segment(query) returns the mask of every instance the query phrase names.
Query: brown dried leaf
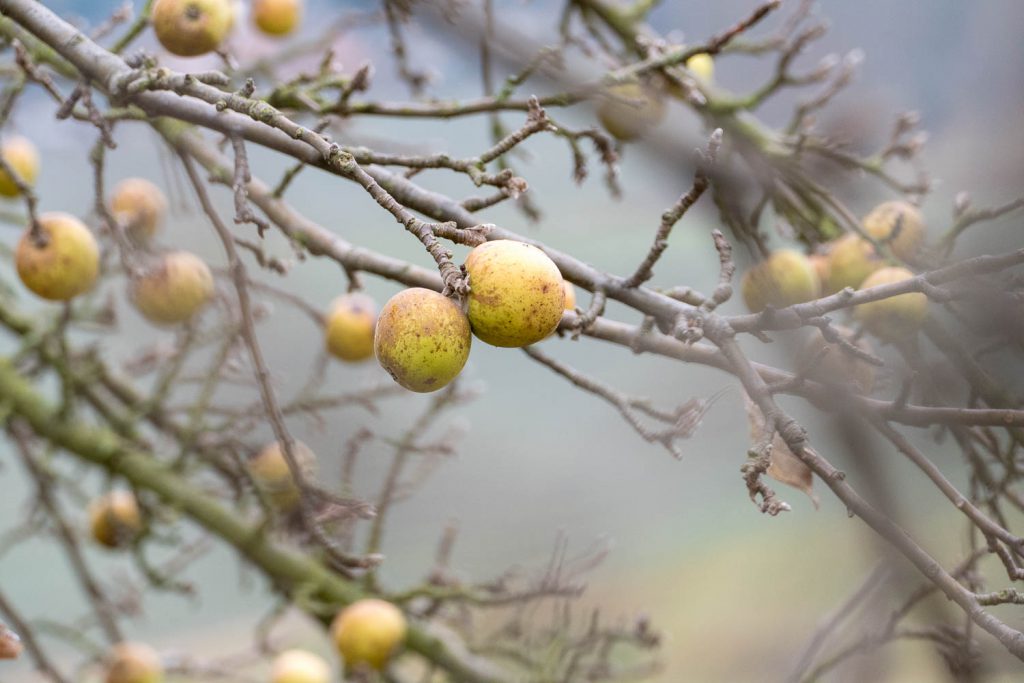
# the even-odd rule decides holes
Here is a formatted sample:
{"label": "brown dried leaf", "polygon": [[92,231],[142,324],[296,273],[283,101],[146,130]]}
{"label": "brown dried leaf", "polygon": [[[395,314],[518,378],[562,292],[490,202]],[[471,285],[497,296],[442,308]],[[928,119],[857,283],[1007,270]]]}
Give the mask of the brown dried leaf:
{"label": "brown dried leaf", "polygon": [[[771,463],[766,473],[774,480],[802,491],[809,497],[815,508],[819,509],[820,501],[813,489],[813,473],[800,459],[795,456],[777,432],[773,435]],[[751,439],[754,444],[765,441],[768,436],[768,429],[762,411],[744,391],[744,403],[748,418]]]}

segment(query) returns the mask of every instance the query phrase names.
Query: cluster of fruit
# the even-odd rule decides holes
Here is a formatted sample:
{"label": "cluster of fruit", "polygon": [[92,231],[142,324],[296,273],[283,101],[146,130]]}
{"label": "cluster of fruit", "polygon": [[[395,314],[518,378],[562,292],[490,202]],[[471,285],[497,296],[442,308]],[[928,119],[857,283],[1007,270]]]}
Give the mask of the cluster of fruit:
{"label": "cluster of fruit", "polygon": [[[229,34],[234,24],[236,11],[233,0],[156,0],[152,7],[151,19],[155,34],[162,46],[172,54],[185,57],[199,56],[218,49]],[[271,36],[284,36],[295,30],[301,21],[304,0],[252,0],[251,11],[254,23],[264,33]]]}
{"label": "cluster of fruit", "polygon": [[[915,277],[909,269],[896,265],[869,240],[856,233],[849,233],[823,246],[823,250],[810,256],[792,249],[775,250],[763,261],[746,272],[741,283],[742,297],[751,312],[760,312],[769,307],[780,308],[810,301],[848,288],[863,289],[895,283]],[[864,233],[899,261],[912,262],[919,260],[925,237],[925,223],[917,208],[903,201],[890,201],[877,206],[863,219]],[[886,341],[896,341],[915,334],[927,317],[928,303],[925,294],[912,292],[858,305],[854,308],[854,317],[873,334]]]}

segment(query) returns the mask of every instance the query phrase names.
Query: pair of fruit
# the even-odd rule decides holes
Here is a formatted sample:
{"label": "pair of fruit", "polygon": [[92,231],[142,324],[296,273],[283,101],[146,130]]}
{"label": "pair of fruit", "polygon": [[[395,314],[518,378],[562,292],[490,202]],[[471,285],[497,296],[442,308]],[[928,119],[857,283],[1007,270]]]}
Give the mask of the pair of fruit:
{"label": "pair of fruit", "polygon": [[[156,0],[152,8],[152,22],[156,36],[163,47],[173,54],[186,57],[199,56],[218,49],[226,38],[234,23],[234,9],[232,0]],[[254,22],[258,28],[269,35],[280,36],[291,33],[300,23],[303,7],[303,0],[253,0],[252,11]]]}

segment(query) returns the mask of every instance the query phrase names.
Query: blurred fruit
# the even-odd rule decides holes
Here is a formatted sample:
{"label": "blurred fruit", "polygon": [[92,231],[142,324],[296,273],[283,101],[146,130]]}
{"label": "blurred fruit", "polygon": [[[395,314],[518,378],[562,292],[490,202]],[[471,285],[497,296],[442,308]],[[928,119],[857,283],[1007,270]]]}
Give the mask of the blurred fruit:
{"label": "blurred fruit", "polygon": [[0,622],[0,660],[6,660],[15,659],[19,657],[24,648],[23,644],[19,636]]}
{"label": "blurred fruit", "polygon": [[904,201],[889,201],[876,206],[863,220],[864,230],[874,239],[889,246],[897,257],[905,261],[914,259],[924,242],[925,230],[923,217],[916,207]]}
{"label": "blurred fruit", "polygon": [[714,60],[712,56],[706,53],[699,53],[686,60],[685,65],[695,76],[705,83],[709,84],[712,82],[714,73]]}
{"label": "blurred fruit", "polygon": [[[811,337],[803,347],[800,359],[806,363],[816,362],[808,374],[809,378],[822,383],[840,386],[856,393],[868,394],[873,390],[876,370],[875,366],[843,349],[838,342],[828,342],[821,331],[815,327]],[[835,326],[836,331],[849,343],[868,353],[873,353],[874,349],[866,338],[854,339],[852,330],[839,326]]]}
{"label": "blurred fruit", "polygon": [[163,679],[164,673],[161,660],[157,652],[147,645],[139,643],[122,642],[113,647],[107,657],[105,683],[160,683]]}
{"label": "blurred fruit", "polygon": [[563,280],[564,300],[564,309],[570,311],[574,311],[576,306],[576,293],[574,285],[569,280]]}
{"label": "blurred fruit", "polygon": [[[871,332],[881,339],[888,341],[895,341],[915,334],[928,316],[928,301],[926,296],[919,292],[911,292],[868,303],[857,305],[854,310],[855,317]],[[893,267],[885,267],[871,274],[861,285],[862,290],[903,281],[914,277],[913,273],[905,268]]]}
{"label": "blurred fruit", "polygon": [[[0,152],[4,160],[18,175],[25,184],[29,186],[34,185],[39,169],[39,159],[37,150],[32,142],[22,136],[13,136],[3,142]],[[21,192],[12,177],[0,168],[0,195],[7,197],[17,197]]]}
{"label": "blurred fruit", "polygon": [[303,11],[303,0],[253,0],[252,11],[254,20],[259,29],[265,33],[274,36],[282,36],[292,32],[300,23]]}
{"label": "blurred fruit", "polygon": [[331,683],[332,677],[329,665],[323,658],[309,651],[294,649],[282,652],[274,659],[271,675],[271,683]]}
{"label": "blurred fruit", "polygon": [[421,288],[409,288],[398,293],[387,302],[379,315],[374,334],[374,349],[377,360],[398,384],[412,391],[424,393],[439,390],[450,382],[459,374],[468,358],[471,346],[470,322],[456,304],[438,292]]}
{"label": "blurred fruit", "polygon": [[372,298],[359,292],[341,296],[333,302],[325,322],[325,341],[328,351],[336,357],[344,361],[353,362],[364,360],[373,356],[374,330],[376,319],[376,306]]}
{"label": "blurred fruit", "polygon": [[780,249],[772,252],[766,260],[748,270],[741,281],[741,292],[745,303],[752,312],[760,312],[769,306],[780,308],[813,300],[819,296],[820,284],[816,270],[807,256],[798,251],[790,249]]}
{"label": "blurred fruit", "polygon": [[554,262],[539,248],[525,243],[509,240],[498,240],[483,243],[472,250],[465,262],[471,289],[468,299],[468,317],[474,334],[484,342],[501,347],[522,347],[544,339],[555,330],[565,309],[565,293],[562,276]]}
{"label": "blurred fruit", "polygon": [[827,253],[813,253],[808,257],[812,266],[817,274],[820,285],[819,296],[826,295],[827,282],[829,277],[829,257]]}
{"label": "blurred fruit", "polygon": [[156,0],[152,8],[152,24],[157,37],[162,46],[173,54],[188,57],[202,55],[217,49],[223,42],[231,28],[234,18],[234,11],[230,0]]}
{"label": "blurred fruit", "polygon": [[857,234],[850,233],[832,242],[828,255],[828,279],[824,288],[825,294],[833,294],[847,287],[858,288],[867,276],[885,265],[884,260],[880,257],[872,244]]}
{"label": "blurred fruit", "polygon": [[336,617],[331,628],[333,638],[347,668],[366,666],[376,670],[382,670],[404,639],[407,629],[406,620],[402,612],[391,603],[377,599],[363,599],[352,604],[340,612]]}
{"label": "blurred fruit", "polygon": [[152,238],[159,229],[167,209],[167,200],[163,193],[156,185],[142,178],[129,178],[122,181],[115,186],[110,199],[110,210],[115,219],[121,224],[129,235],[137,241],[144,242]]}
{"label": "blurred fruit", "polygon": [[665,114],[665,106],[656,92],[636,82],[616,85],[609,88],[606,95],[600,100],[596,113],[601,124],[611,135],[620,140],[627,141],[634,140],[655,127],[661,122]]}
{"label": "blurred fruit", "polygon": [[214,292],[214,278],[208,266],[198,257],[188,252],[180,251],[166,254],[130,283],[130,297],[137,309],[151,322],[159,324],[176,324],[188,320],[209,302]]}
{"label": "blurred fruit", "polygon": [[[247,462],[247,467],[255,483],[273,504],[279,508],[286,509],[293,507],[300,499],[301,493],[291,473],[287,460],[279,443],[275,441],[268,444],[255,456]],[[304,477],[309,478],[315,473],[317,459],[314,452],[305,444],[300,441],[293,441],[292,453]]]}
{"label": "blurred fruit", "polygon": [[30,229],[25,232],[18,243],[15,258],[18,275],[26,287],[42,298],[50,300],[66,301],[90,289],[96,281],[99,271],[99,248],[95,239],[87,227],[75,217],[64,213],[50,212],[38,216],[39,228],[44,244],[37,244]]}
{"label": "blurred fruit", "polygon": [[114,490],[92,501],[89,508],[90,532],[94,539],[103,546],[114,549],[130,545],[142,530],[143,524],[141,513],[134,494],[125,490]]}

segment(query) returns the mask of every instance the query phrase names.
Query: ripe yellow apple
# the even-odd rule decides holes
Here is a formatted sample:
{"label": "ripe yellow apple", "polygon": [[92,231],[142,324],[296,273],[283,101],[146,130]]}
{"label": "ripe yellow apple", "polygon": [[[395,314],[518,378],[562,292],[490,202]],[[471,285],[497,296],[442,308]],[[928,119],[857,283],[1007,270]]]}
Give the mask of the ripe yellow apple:
{"label": "ripe yellow apple", "polygon": [[[268,444],[247,462],[247,467],[256,484],[273,504],[282,509],[292,508],[300,499],[301,493],[294,480],[280,444],[276,441]],[[316,455],[306,444],[296,440],[293,445],[292,452],[301,471],[306,478],[312,476],[316,468]]]}
{"label": "ripe yellow apple", "polygon": [[913,260],[924,242],[925,228],[923,217],[917,207],[903,201],[889,201],[876,206],[863,220],[864,229],[874,239],[889,246],[897,257],[903,260]]}
{"label": "ripe yellow apple", "polygon": [[167,209],[167,201],[165,195],[156,185],[142,178],[129,178],[122,181],[115,186],[109,202],[111,214],[125,229],[128,234],[137,241],[144,242],[152,238],[159,229]]}
{"label": "ripe yellow apple", "polygon": [[468,317],[474,334],[484,342],[498,347],[521,347],[540,341],[552,333],[558,325],[565,307],[565,293],[562,276],[556,265],[545,253],[535,246],[511,240],[499,240],[484,243],[474,248],[466,259],[465,268],[470,278],[470,293],[468,299]]}
{"label": "ripe yellow apple", "polygon": [[576,306],[576,293],[574,285],[569,280],[563,280],[564,298],[564,309],[570,311],[574,311]]}
{"label": "ripe yellow apple", "polygon": [[[857,305],[854,311],[855,318],[861,322],[867,329],[881,339],[888,341],[895,341],[915,334],[928,316],[928,301],[926,296],[919,292],[910,292],[885,299]],[[905,268],[893,267],[886,267],[875,272],[862,282],[860,289],[864,290],[878,286],[895,283],[914,277],[913,273]]]}
{"label": "ripe yellow apple", "polygon": [[620,140],[627,141],[634,140],[658,125],[665,116],[665,105],[655,91],[639,83],[633,82],[611,86],[598,105],[596,113],[601,124],[611,135]]}
{"label": "ripe yellow apple", "polygon": [[130,296],[137,309],[150,321],[159,324],[176,324],[188,320],[209,302],[214,292],[214,279],[209,267],[198,257],[188,252],[180,251],[165,254],[130,283]]}
{"label": "ripe yellow apple", "polygon": [[160,683],[165,675],[159,654],[147,645],[141,643],[123,642],[113,647],[107,657],[105,683]]}
{"label": "ripe yellow apple", "polygon": [[459,374],[468,358],[471,346],[471,330],[466,316],[454,302],[437,292],[422,288],[409,288],[398,293],[387,302],[381,311],[375,328],[374,349],[377,360],[398,384],[411,391],[423,393],[436,391],[447,385]]}
{"label": "ripe yellow apple", "polygon": [[376,319],[376,306],[372,298],[364,294],[352,293],[340,297],[334,301],[325,322],[325,341],[327,350],[334,356],[342,360],[352,362],[361,361],[373,356],[374,330]]}
{"label": "ripe yellow apple", "polygon": [[231,0],[156,0],[152,8],[152,22],[157,38],[164,48],[173,54],[188,57],[201,55],[212,51],[219,47],[232,27],[234,16]]}
{"label": "ripe yellow apple", "polygon": [[780,308],[813,300],[818,296],[820,289],[820,282],[815,268],[807,256],[798,251],[790,249],[780,249],[772,252],[766,260],[747,271],[741,282],[741,292],[748,309],[755,313],[763,310],[768,306]]}
{"label": "ripe yellow apple", "polygon": [[[39,159],[37,150],[32,142],[22,136],[13,136],[4,142],[0,150],[0,154],[6,162],[18,175],[25,184],[32,186],[37,178],[39,167]],[[21,193],[13,179],[4,170],[0,169],[0,195],[7,197],[16,197]]]}
{"label": "ripe yellow apple", "polygon": [[705,83],[712,83],[714,72],[714,61],[712,56],[706,53],[699,53],[686,60],[685,65],[696,77]]}
{"label": "ripe yellow apple", "polygon": [[271,683],[331,683],[332,677],[330,668],[327,662],[320,656],[308,651],[295,649],[282,652],[274,660],[272,666]]}
{"label": "ripe yellow apple", "polygon": [[297,27],[301,20],[303,9],[303,0],[254,0],[252,7],[253,17],[258,28],[267,34],[275,36],[282,36],[292,32]]}
{"label": "ripe yellow apple", "polygon": [[[870,393],[874,386],[876,367],[842,349],[838,343],[827,341],[819,329],[815,329],[803,349],[801,360],[811,362],[820,359],[807,376],[816,381],[843,387],[857,393]],[[838,333],[848,342],[866,352],[873,353],[874,349],[867,338],[854,339],[852,330],[839,326],[835,326]]]}
{"label": "ripe yellow apple", "polygon": [[36,242],[30,230],[25,232],[18,243],[15,258],[18,275],[26,287],[42,298],[61,301],[68,300],[90,289],[96,281],[99,271],[99,247],[91,232],[80,220],[68,214],[48,211],[38,217],[39,229],[45,243],[41,245]]}
{"label": "ripe yellow apple", "polygon": [[886,264],[871,243],[854,233],[850,233],[832,242],[828,255],[828,277],[824,289],[825,294],[833,294],[847,287],[858,288],[866,277]]}
{"label": "ripe yellow apple", "polygon": [[347,668],[366,666],[376,670],[382,670],[405,638],[407,627],[406,620],[402,612],[391,603],[377,599],[362,599],[344,609],[335,617],[331,629],[333,638]]}
{"label": "ripe yellow apple", "polygon": [[114,549],[129,546],[143,528],[142,516],[135,497],[129,490],[114,490],[92,501],[89,508],[90,531],[94,539],[103,546]]}

